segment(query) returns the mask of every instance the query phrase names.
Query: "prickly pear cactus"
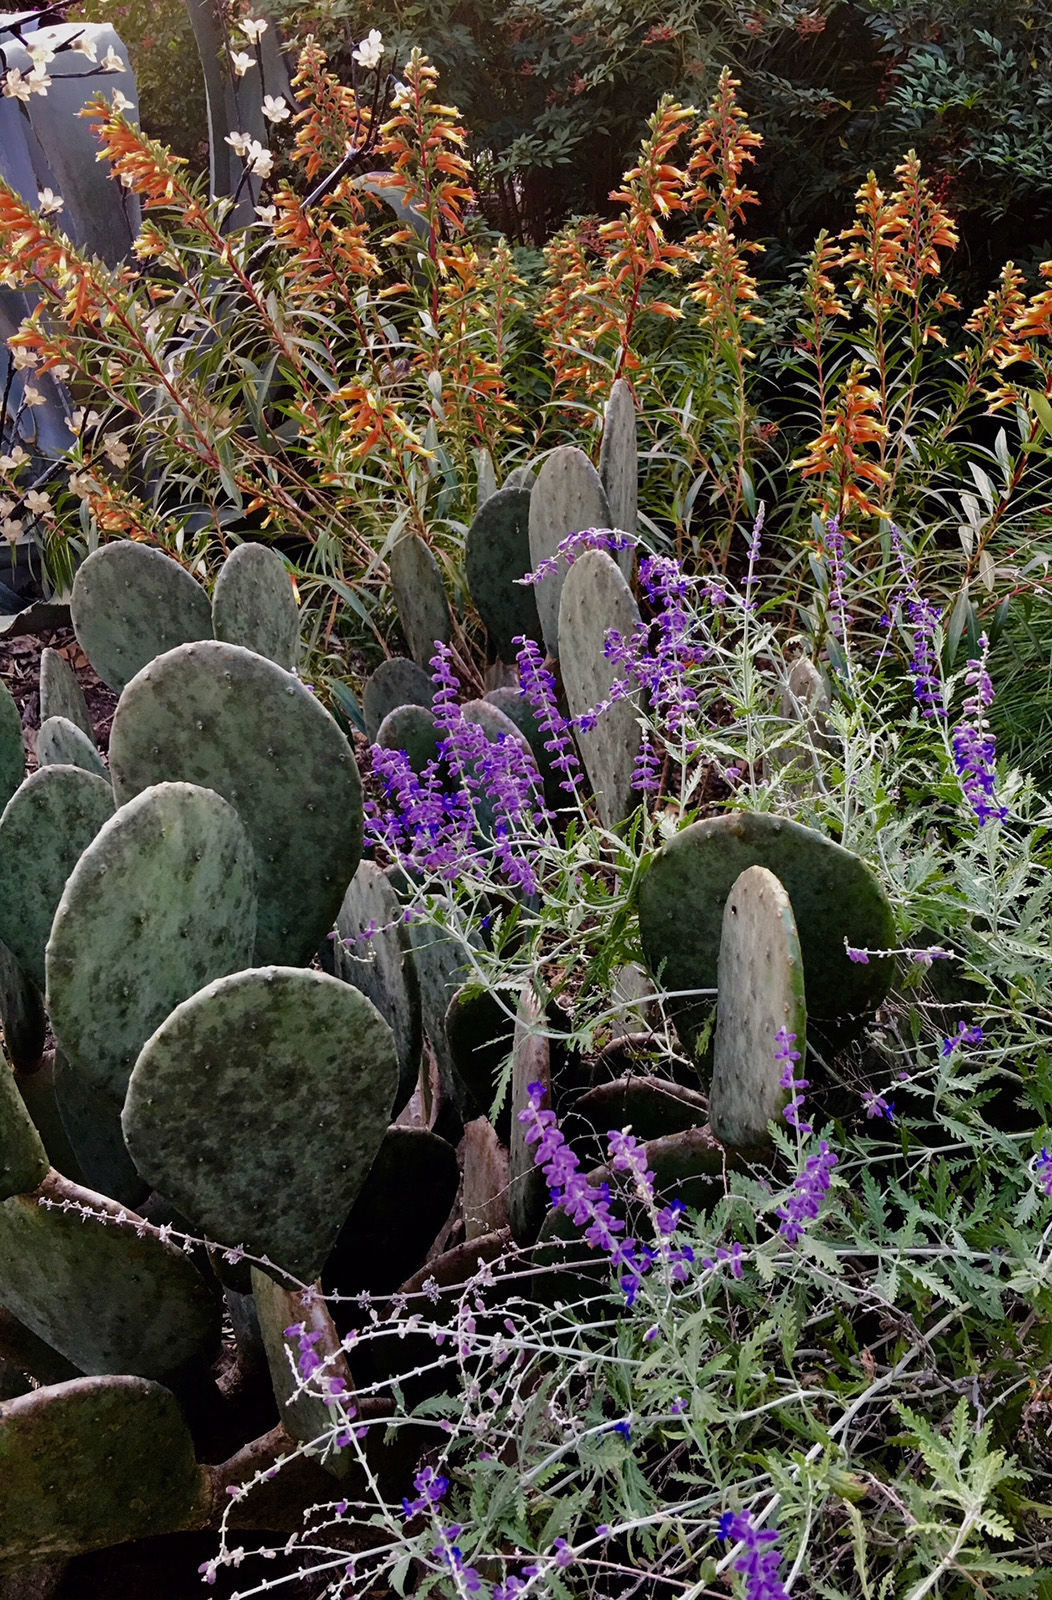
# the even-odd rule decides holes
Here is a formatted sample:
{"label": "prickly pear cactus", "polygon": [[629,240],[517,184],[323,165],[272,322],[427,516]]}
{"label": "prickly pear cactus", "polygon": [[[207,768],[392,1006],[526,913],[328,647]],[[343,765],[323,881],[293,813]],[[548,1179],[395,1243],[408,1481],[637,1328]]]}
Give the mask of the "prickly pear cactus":
{"label": "prickly pear cactus", "polygon": [[[635,402],[628,384],[620,378],[615,381],[605,408],[604,426],[600,458],[600,477],[608,500],[613,527],[633,535],[636,531],[637,517],[638,472],[637,420]],[[631,577],[633,551],[628,549],[618,553],[618,561],[626,577]]]}
{"label": "prickly pear cactus", "polygon": [[110,740],[110,767],[120,805],[151,785],[179,779],[213,789],[235,806],[251,842],[255,858],[259,900],[255,960],[306,964],[330,931],[361,854],[363,819],[360,781],[353,751],[337,724],[305,686],[274,663],[239,646],[213,641],[184,645],[151,662],[124,690],[115,715]]}
{"label": "prickly pear cactus", "polygon": [[52,1559],[205,1524],[210,1511],[210,1473],[196,1463],[193,1442],[171,1391],[137,1376],[83,1377],[41,1388],[0,1405],[0,1570],[14,1571]]}
{"label": "prickly pear cactus", "polygon": [[420,774],[428,764],[440,758],[440,746],[444,736],[433,713],[427,707],[416,705],[404,705],[393,710],[383,719],[374,742],[384,748],[404,751],[414,771]]}
{"label": "prickly pear cactus", "polygon": [[209,639],[212,635],[211,607],[204,589],[179,564],[159,550],[128,540],[121,540],[98,548],[81,564],[74,581],[71,603],[72,618],[77,639],[99,677],[111,687],[120,691],[153,658],[187,641]]}
{"label": "prickly pear cactus", "polygon": [[452,631],[452,621],[439,567],[429,547],[419,535],[411,533],[401,535],[391,550],[388,561],[391,584],[403,633],[412,656],[420,665],[426,665],[433,654],[435,641],[449,642]]}
{"label": "prickly pear cactus", "polygon": [[549,1196],[543,1173],[535,1162],[533,1145],[528,1143],[519,1115],[527,1106],[529,1086],[537,1082],[543,1087],[546,1104],[550,1103],[552,1077],[550,1044],[545,1034],[543,1009],[530,990],[526,988],[520,998],[513,1044],[510,1143],[509,1149],[510,1177],[508,1211],[512,1235],[518,1244],[530,1245],[535,1241],[549,1207]]}
{"label": "prickly pear cactus", "polygon": [[212,600],[213,631],[216,639],[245,647],[272,660],[289,672],[294,671],[299,663],[301,641],[298,607],[287,567],[277,551],[266,545],[247,543],[236,547],[227,558],[217,578]]}
{"label": "prickly pear cactus", "polygon": [[[559,612],[559,656],[570,715],[575,720],[610,698],[613,685],[623,674],[623,668],[611,662],[603,652],[607,630],[614,628],[627,640],[639,624],[640,614],[625,578],[611,556],[604,551],[591,550],[578,557],[566,576]],[[638,803],[638,795],[631,789],[635,763],[643,744],[636,706],[630,698],[617,700],[600,716],[595,728],[577,730],[575,735],[602,825],[609,828],[621,822]]]}
{"label": "prickly pear cactus", "polygon": [[375,743],[381,723],[393,711],[408,704],[430,709],[433,701],[434,686],[428,672],[416,662],[402,657],[393,657],[381,663],[367,681],[363,693],[363,710],[367,737]]}
{"label": "prickly pear cactus", "polygon": [[120,1104],[141,1045],[179,1003],[216,976],[245,967],[251,959],[255,928],[255,877],[251,848],[236,811],[216,793],[188,784],[159,784],[134,797],[106,822],[78,860],[66,884],[54,918],[46,954],[47,996],[53,1031],[61,1049],[85,1080]]}
{"label": "prickly pear cactus", "polygon": [[423,1039],[419,982],[403,909],[386,875],[371,861],[362,861],[348,888],[337,919],[334,958],[336,976],[365,994],[392,1028],[398,1057],[399,1080],[393,1115],[408,1102],[418,1077]]}
{"label": "prickly pear cactus", "polygon": [[487,499],[470,526],[465,545],[465,574],[473,601],[488,630],[498,657],[509,662],[515,658],[514,639],[522,634],[540,642],[542,635],[534,589],[519,582],[530,570],[530,490],[504,488]]}
{"label": "prickly pear cactus", "polygon": [[0,819],[0,937],[41,990],[45,984],[45,948],[66,882],[81,855],[113,813],[115,805],[112,789],[106,780],[74,766],[46,766],[33,773],[9,800]]}
{"label": "prickly pear cactus", "polygon": [[455,1203],[460,1177],[456,1153],[449,1142],[424,1128],[393,1125],[386,1131],[380,1148],[326,1265],[324,1280],[340,1293],[393,1293],[422,1264]]}
{"label": "prickly pear cactus", "polygon": [[126,1143],[141,1174],[212,1240],[243,1247],[306,1282],[317,1277],[377,1153],[390,1118],[399,1076],[392,1031],[369,1001],[353,987],[321,972],[266,966],[222,977],[179,1005],[144,1045],[131,1077],[122,1119]]}
{"label": "prickly pear cactus", "polygon": [[[145,1377],[163,1377],[193,1357],[210,1350],[218,1340],[219,1322],[215,1293],[185,1253],[141,1226],[141,1220],[108,1198],[75,1185],[52,1170],[37,1190],[10,1198],[0,1205],[0,1270],[5,1306],[24,1324],[86,1374],[129,1373]],[[86,1219],[80,1207],[99,1215],[99,1220]]]}
{"label": "prickly pear cactus", "polygon": [[518,489],[531,489],[537,474],[537,468],[531,463],[527,463],[511,469],[502,487],[507,490]]}
{"label": "prickly pear cactus", "polygon": [[647,965],[662,991],[705,991],[697,999],[681,998],[669,1002],[678,1027],[691,1047],[709,1015],[716,979],[724,904],[735,881],[748,866],[762,865],[774,873],[789,895],[800,936],[805,976],[808,1015],[817,1020],[859,1015],[875,1009],[891,985],[893,958],[873,954],[866,965],[851,962],[844,946],[883,951],[894,946],[894,922],[887,896],[870,868],[856,855],[803,825],[770,814],[734,813],[691,824],[655,852],[646,869],[638,896],[640,935]]}
{"label": "prickly pear cactus", "polygon": [[718,993],[713,1072],[710,1093],[710,1120],[713,1132],[722,1143],[740,1149],[755,1149],[768,1141],[768,1124],[780,1116],[791,1096],[782,1082],[791,1049],[800,1053],[800,1069],[804,1060],[807,1016],[804,989],[804,972],[796,924],[788,895],[773,873],[759,865],[747,868],[733,884],[724,909],[717,972]]}
{"label": "prickly pear cactus", "polygon": [[16,702],[6,684],[0,678],[0,805],[4,805],[25,778],[26,754],[20,713]]}
{"label": "prickly pear cactus", "polygon": [[[149,1195],[149,1187],[138,1174],[125,1145],[120,1123],[121,1097],[99,1087],[56,1049],[51,1065],[53,1101],[68,1150],[72,1152],[76,1171],[69,1171],[63,1163],[61,1151],[48,1146],[53,1165],[70,1178],[133,1209],[143,1204]],[[46,1141],[52,1137],[42,1130]]]}
{"label": "prickly pear cactus", "polygon": [[[561,542],[571,533],[592,527],[607,528],[612,527],[609,503],[598,474],[583,452],[573,446],[559,446],[545,459],[531,491],[529,518],[530,561],[533,568],[554,556]],[[543,578],[534,590],[545,644],[550,656],[557,656],[559,649],[559,611],[562,588],[569,567],[561,560],[559,570]]]}
{"label": "prickly pear cactus", "polygon": [[[327,1379],[342,1379],[347,1396],[352,1392],[351,1374],[341,1350],[340,1338],[324,1300],[310,1287],[305,1291],[282,1285],[259,1268],[251,1268],[252,1292],[280,1419],[289,1434],[305,1446],[331,1430],[330,1406],[314,1393],[295,1393],[300,1386],[295,1370],[300,1349],[298,1337],[285,1335],[288,1328],[300,1325],[315,1338],[313,1352],[324,1364]],[[338,1478],[346,1477],[355,1459],[350,1451],[330,1453],[322,1463]]]}
{"label": "prickly pear cactus", "polygon": [[64,716],[55,715],[45,720],[38,731],[37,742],[37,756],[40,767],[59,765],[78,767],[109,782],[108,771],[92,739],[76,724]]}
{"label": "prickly pear cactus", "polygon": [[40,716],[42,724],[52,717],[60,716],[75,724],[95,744],[94,731],[83,690],[77,677],[66,658],[56,649],[46,648],[41,653],[40,676]]}
{"label": "prickly pear cactus", "polygon": [[0,1200],[35,1189],[46,1178],[49,1168],[47,1153],[16,1085],[13,1073],[4,1061],[0,1061]]}

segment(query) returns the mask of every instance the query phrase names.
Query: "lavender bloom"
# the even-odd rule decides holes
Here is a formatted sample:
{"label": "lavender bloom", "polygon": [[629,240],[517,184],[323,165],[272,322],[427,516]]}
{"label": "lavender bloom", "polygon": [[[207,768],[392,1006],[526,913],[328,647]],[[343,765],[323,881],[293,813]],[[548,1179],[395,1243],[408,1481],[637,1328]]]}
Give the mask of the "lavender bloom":
{"label": "lavender bloom", "polygon": [[755,518],[747,554],[747,573],[744,584],[744,602],[746,610],[754,610],[753,590],[756,582],[755,567],[760,554],[761,539],[765,518],[765,505],[761,503]]}
{"label": "lavender bloom", "polygon": [[847,619],[845,615],[844,586],[845,567],[844,558],[845,541],[840,525],[840,516],[834,515],[826,526],[826,543],[829,556],[830,572],[829,603],[835,614],[830,630],[834,637],[840,637]]}
{"label": "lavender bloom", "polygon": [[693,641],[691,612],[687,602],[691,585],[676,561],[662,557],[647,557],[640,563],[640,579],[655,611],[657,645],[654,651],[634,650],[632,668],[639,684],[649,693],[655,715],[663,720],[670,734],[678,737],[689,719],[697,714],[697,692],[686,682],[689,669],[710,654]]}
{"label": "lavender bloom", "polygon": [[429,1465],[417,1473],[414,1479],[414,1487],[417,1492],[417,1498],[411,1501],[404,1497],[402,1503],[406,1519],[435,1507],[442,1500],[449,1487],[449,1481],[446,1477],[437,1475]]}
{"label": "lavender bloom", "polygon": [[869,953],[864,949],[846,946],[846,952],[849,960],[854,963],[859,964],[869,964]]}
{"label": "lavender bloom", "polygon": [[642,793],[657,793],[660,788],[660,762],[655,752],[649,733],[645,733],[635,762],[631,786],[633,790]]}
{"label": "lavender bloom", "polygon": [[786,1062],[780,1081],[780,1087],[788,1089],[793,1097],[785,1107],[783,1114],[787,1123],[802,1133],[811,1133],[813,1125],[800,1119],[800,1111],[804,1103],[803,1091],[810,1087],[809,1081],[795,1076],[795,1064],[803,1058],[801,1052],[792,1048],[798,1037],[783,1026],[776,1034],[775,1062]]}
{"label": "lavender bloom", "polygon": [[552,767],[564,774],[560,788],[579,799],[577,784],[582,774],[578,756],[568,731],[568,724],[557,708],[555,679],[544,665],[540,650],[535,641],[520,635],[513,642],[518,648],[517,658],[520,672],[521,691],[530,703],[542,732],[546,735],[545,748],[552,757]]}
{"label": "lavender bloom", "polygon": [[547,577],[560,571],[563,564],[570,565],[588,549],[602,549],[615,554],[624,550],[637,548],[637,540],[627,532],[614,529],[588,528],[571,532],[561,541],[554,556],[542,560],[535,569],[515,582],[533,587]]}
{"label": "lavender bloom", "polygon": [[983,1042],[985,1036],[983,1028],[979,1025],[968,1026],[963,1021],[958,1023],[956,1033],[943,1041],[941,1052],[942,1057],[949,1058],[961,1043],[976,1044]]}
{"label": "lavender bloom", "polygon": [[746,1577],[746,1600],[789,1600],[789,1595],[777,1573],[783,1557],[773,1547],[782,1536],[777,1530],[756,1528],[750,1512],[740,1513],[727,1512],[719,1520],[719,1536],[721,1540],[740,1542],[743,1546],[743,1554],[734,1562],[734,1569]]}
{"label": "lavender bloom", "polygon": [[868,1090],[863,1093],[863,1104],[867,1119],[884,1118],[890,1122],[895,1121],[894,1102],[872,1090]]}
{"label": "lavender bloom", "polygon": [[911,668],[914,681],[914,695],[924,718],[929,720],[946,715],[945,692],[939,676],[933,641],[935,632],[942,616],[942,611],[921,598],[908,601],[907,611],[913,630],[913,653]]}
{"label": "lavender bloom", "polygon": [[702,1257],[702,1265],[709,1270],[715,1270],[720,1263],[729,1262],[732,1274],[738,1281],[744,1277],[744,1269],[742,1261],[742,1252],[743,1248],[740,1242],[734,1240],[729,1248],[722,1246],[717,1247],[715,1258],[709,1257]]}
{"label": "lavender bloom", "polygon": [[990,819],[1005,820],[1008,815],[1007,808],[993,803],[996,781],[996,740],[986,724],[985,712],[994,699],[993,684],[986,667],[987,636],[980,635],[981,659],[969,661],[966,682],[975,692],[964,701],[962,722],[953,730],[951,738],[956,770],[962,781],[962,788],[982,828]]}
{"label": "lavender bloom", "polygon": [[778,1208],[778,1214],[782,1220],[778,1231],[791,1244],[796,1243],[803,1234],[807,1223],[818,1217],[825,1195],[830,1187],[832,1170],[839,1159],[823,1139],[820,1144],[819,1153],[809,1158],[803,1172],[798,1175],[787,1204]]}
{"label": "lavender bloom", "polygon": [[1039,1154],[1032,1159],[1031,1166],[1036,1180],[1047,1198],[1052,1198],[1052,1157],[1047,1147],[1043,1146]]}

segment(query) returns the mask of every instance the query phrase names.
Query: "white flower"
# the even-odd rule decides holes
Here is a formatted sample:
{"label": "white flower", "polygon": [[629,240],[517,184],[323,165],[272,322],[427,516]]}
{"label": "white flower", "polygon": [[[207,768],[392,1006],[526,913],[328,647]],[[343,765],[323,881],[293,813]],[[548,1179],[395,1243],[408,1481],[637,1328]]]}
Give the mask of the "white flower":
{"label": "white flower", "polygon": [[122,113],[132,108],[133,102],[128,98],[119,90],[115,90],[111,98],[111,108],[112,114]]}
{"label": "white flower", "polygon": [[39,361],[39,352],[31,347],[21,346],[12,346],[11,350],[13,367],[16,371],[24,369],[35,368]]}
{"label": "white flower", "polygon": [[83,430],[97,426],[100,420],[99,412],[92,410],[85,410],[82,406],[74,409],[70,422],[73,433],[79,433]]}
{"label": "white flower", "polygon": [[130,458],[129,448],[119,436],[111,433],[103,435],[102,446],[103,452],[115,467],[119,469],[126,466]]}
{"label": "white flower", "polygon": [[106,54],[99,65],[101,70],[107,72],[125,72],[125,63],[111,45],[107,50]]}
{"label": "white flower", "polygon": [[49,493],[32,490],[25,497],[25,508],[32,516],[41,516],[51,510],[51,501]]}
{"label": "white flower", "polygon": [[57,381],[64,382],[70,375],[70,366],[65,363],[56,363],[46,368]]}
{"label": "white flower", "polygon": [[15,507],[15,503],[12,499],[5,497],[0,497],[0,519],[5,519],[10,516]]}
{"label": "white flower", "polygon": [[265,118],[274,123],[279,123],[289,119],[291,112],[283,96],[277,96],[265,95],[262,104],[262,112]]}
{"label": "white flower", "polygon": [[74,51],[83,55],[93,63],[97,61],[98,52],[96,43],[84,33],[69,47]]}
{"label": "white flower", "polygon": [[30,459],[28,454],[21,445],[16,445],[9,454],[0,455],[0,471],[14,471]]}
{"label": "white flower", "polygon": [[359,65],[366,69],[373,69],[379,66],[384,54],[384,46],[381,33],[377,29],[372,29],[366,38],[362,40],[352,53],[352,59]]}
{"label": "white flower", "polygon": [[98,487],[90,474],[83,472],[70,472],[68,483],[69,491],[83,499]]}
{"label": "white flower", "polygon": [[55,57],[55,51],[48,42],[38,35],[36,41],[29,51],[30,56],[35,66],[40,67],[49,64]]}
{"label": "white flower", "polygon": [[23,392],[23,401],[25,405],[32,407],[40,406],[46,404],[46,397],[43,392],[30,383],[26,383]]}
{"label": "white flower", "polygon": [[258,219],[263,223],[272,225],[276,221],[277,215],[277,209],[275,205],[256,206],[255,212]]}
{"label": "white flower", "polygon": [[12,68],[8,71],[4,79],[2,94],[6,97],[14,98],[27,103],[33,91],[28,79],[17,69]]}
{"label": "white flower", "polygon": [[50,187],[46,187],[38,192],[38,205],[42,214],[46,215],[60,212],[64,206],[63,198],[52,191]]}
{"label": "white flower", "polygon": [[235,74],[239,78],[243,77],[249,69],[256,65],[255,59],[245,51],[232,51],[230,57],[231,65]]}
{"label": "white flower", "polygon": [[268,26],[266,19],[254,19],[250,17],[241,18],[237,25],[240,30],[249,40],[254,42],[259,40],[262,34]]}
{"label": "white flower", "polygon": [[232,147],[236,154],[242,157],[246,156],[253,142],[251,136],[244,132],[232,132],[226,136],[225,141]]}
{"label": "white flower", "polygon": [[246,157],[252,174],[265,179],[270,176],[273,169],[273,155],[259,141],[251,140]]}
{"label": "white flower", "polygon": [[392,108],[398,110],[408,108],[411,103],[411,92],[408,84],[396,82],[391,102]]}
{"label": "white flower", "polygon": [[10,542],[13,543],[17,541],[23,532],[23,525],[21,520],[8,517],[0,525],[0,534]]}
{"label": "white flower", "polygon": [[34,66],[28,75],[26,81],[32,94],[45,95],[52,82],[44,64]]}

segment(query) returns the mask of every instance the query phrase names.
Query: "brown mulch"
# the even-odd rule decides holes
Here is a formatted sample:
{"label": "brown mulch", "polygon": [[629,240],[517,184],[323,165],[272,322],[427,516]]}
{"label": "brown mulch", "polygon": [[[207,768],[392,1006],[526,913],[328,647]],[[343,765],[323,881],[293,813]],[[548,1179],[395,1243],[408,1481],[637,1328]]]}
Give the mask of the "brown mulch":
{"label": "brown mulch", "polygon": [[45,647],[53,648],[65,657],[74,671],[84,691],[100,751],[107,753],[111,723],[118,699],[118,694],[100,681],[77,642],[71,627],[33,635],[24,635],[11,639],[0,639],[0,677],[14,697],[21,714],[28,755],[28,771],[36,768],[36,733],[40,725],[40,700],[39,696],[40,658]]}

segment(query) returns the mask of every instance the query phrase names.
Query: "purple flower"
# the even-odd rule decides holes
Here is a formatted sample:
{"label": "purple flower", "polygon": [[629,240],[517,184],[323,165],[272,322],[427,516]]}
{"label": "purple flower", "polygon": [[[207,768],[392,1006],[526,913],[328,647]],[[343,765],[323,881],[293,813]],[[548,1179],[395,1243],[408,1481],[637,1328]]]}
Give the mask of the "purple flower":
{"label": "purple flower", "polygon": [[963,1021],[958,1023],[956,1034],[944,1040],[942,1045],[941,1052],[942,1057],[949,1058],[961,1043],[976,1044],[983,1042],[985,1035],[981,1025],[968,1026]]}
{"label": "purple flower", "polygon": [[622,1436],[625,1440],[631,1440],[632,1433],[630,1421],[622,1420],[612,1425],[610,1431],[615,1432]]}
{"label": "purple flower", "polygon": [[807,1223],[817,1218],[826,1194],[830,1186],[832,1170],[839,1158],[822,1139],[818,1153],[809,1158],[803,1171],[796,1178],[792,1192],[786,1204],[777,1209],[781,1220],[779,1233],[791,1244],[796,1243],[804,1233]]}
{"label": "purple flower", "polygon": [[858,964],[868,964],[870,958],[867,950],[848,946],[846,946],[846,951],[849,961]]}
{"label": "purple flower", "polygon": [[636,791],[642,793],[657,793],[660,788],[660,779],[661,763],[655,752],[649,733],[645,733],[635,762],[631,786]]}
{"label": "purple flower", "polygon": [[783,1112],[786,1122],[792,1127],[804,1133],[812,1132],[812,1124],[800,1119],[800,1111],[804,1103],[803,1091],[809,1087],[809,1081],[795,1076],[795,1064],[803,1058],[801,1052],[792,1048],[798,1037],[783,1026],[776,1033],[776,1049],[774,1058],[776,1062],[784,1062],[785,1066],[780,1081],[780,1087],[790,1090],[792,1097]]}
{"label": "purple flower", "polygon": [[760,1529],[756,1527],[749,1512],[740,1513],[727,1512],[722,1515],[719,1522],[719,1538],[726,1542],[740,1542],[743,1547],[742,1555],[734,1562],[734,1569],[746,1577],[746,1600],[789,1600],[789,1596],[777,1573],[783,1557],[773,1548],[782,1535],[774,1529]]}
{"label": "purple flower", "polygon": [[569,735],[568,725],[558,709],[555,679],[545,665],[536,641],[520,635],[513,642],[518,648],[517,660],[519,667],[521,691],[530,704],[545,737],[545,748],[551,758],[552,767],[563,774],[560,786],[564,791],[578,799],[578,782],[582,775],[577,751]]}
{"label": "purple flower", "polygon": [[975,692],[965,700],[962,710],[962,720],[954,729],[951,738],[955,767],[962,782],[962,789],[976,816],[981,828],[990,820],[1005,820],[1009,814],[1007,808],[994,803],[996,780],[996,739],[986,724],[985,711],[992,703],[994,695],[992,681],[986,668],[987,636],[980,635],[981,659],[969,661],[966,682]]}
{"label": "purple flower", "polygon": [[863,1093],[863,1104],[867,1119],[884,1118],[890,1122],[895,1121],[894,1102],[870,1089]]}
{"label": "purple flower", "polygon": [[559,572],[563,564],[570,565],[587,550],[601,549],[615,554],[624,550],[637,548],[637,540],[630,534],[621,530],[597,528],[588,528],[571,532],[558,545],[555,555],[539,562],[535,569],[515,582],[533,587],[547,577]]}
{"label": "purple flower", "polygon": [[715,1258],[709,1257],[702,1257],[702,1265],[709,1270],[715,1270],[719,1263],[729,1262],[732,1274],[736,1279],[741,1280],[745,1274],[742,1262],[742,1246],[740,1242],[734,1240],[730,1247],[718,1246]]}
{"label": "purple flower", "polygon": [[1047,1198],[1052,1198],[1052,1156],[1046,1146],[1042,1146],[1040,1153],[1032,1159],[1031,1165],[1034,1175],[1039,1185]]}
{"label": "purple flower", "polygon": [[431,1510],[441,1502],[449,1488],[449,1479],[436,1473],[429,1465],[415,1475],[414,1486],[417,1492],[417,1498],[413,1500],[404,1497],[402,1503],[405,1516],[409,1518],[422,1512]]}
{"label": "purple flower", "polygon": [[556,1565],[563,1570],[573,1562],[573,1552],[564,1537],[557,1537],[554,1543]]}

